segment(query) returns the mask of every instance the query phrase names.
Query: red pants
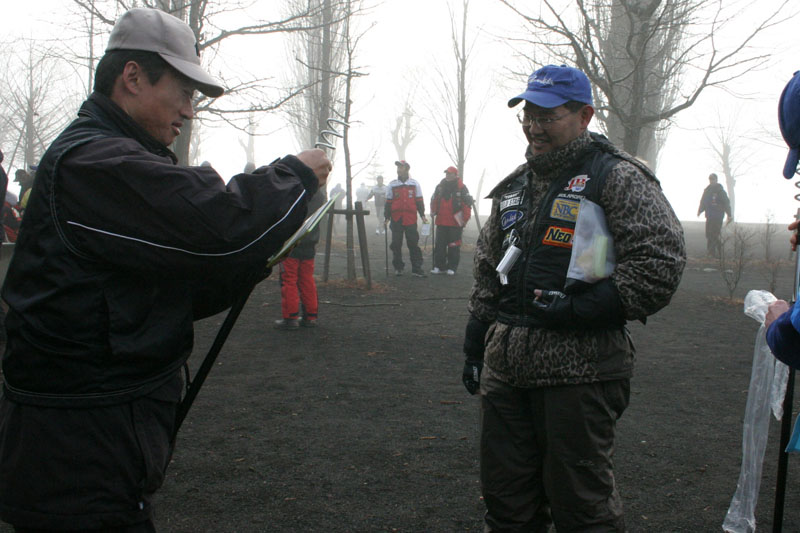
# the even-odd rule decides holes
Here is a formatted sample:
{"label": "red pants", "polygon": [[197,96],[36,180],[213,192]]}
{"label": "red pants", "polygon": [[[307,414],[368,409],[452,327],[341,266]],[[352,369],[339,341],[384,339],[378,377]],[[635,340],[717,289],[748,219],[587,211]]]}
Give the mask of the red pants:
{"label": "red pants", "polygon": [[304,308],[304,319],[309,320],[317,319],[318,307],[317,290],[313,275],[315,263],[313,259],[302,260],[289,257],[280,263],[281,303],[283,319],[299,319],[299,305],[301,300]]}

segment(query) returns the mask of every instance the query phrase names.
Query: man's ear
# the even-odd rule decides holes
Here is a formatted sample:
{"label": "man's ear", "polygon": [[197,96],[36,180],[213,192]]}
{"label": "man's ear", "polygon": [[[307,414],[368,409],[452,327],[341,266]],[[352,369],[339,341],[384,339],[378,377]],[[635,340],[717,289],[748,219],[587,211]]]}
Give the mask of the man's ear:
{"label": "man's ear", "polygon": [[583,128],[587,128],[594,114],[594,110],[592,106],[586,105],[580,110],[579,114],[581,121],[581,125]]}
{"label": "man's ear", "polygon": [[140,65],[134,61],[128,61],[123,68],[120,80],[126,91],[132,94],[137,94],[141,91],[144,73]]}

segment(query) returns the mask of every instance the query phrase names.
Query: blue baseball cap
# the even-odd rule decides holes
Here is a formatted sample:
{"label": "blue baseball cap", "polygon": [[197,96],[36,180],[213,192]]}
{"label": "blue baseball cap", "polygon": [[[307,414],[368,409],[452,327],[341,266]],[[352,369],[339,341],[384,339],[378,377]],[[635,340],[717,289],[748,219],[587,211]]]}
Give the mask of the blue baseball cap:
{"label": "blue baseball cap", "polygon": [[790,148],[783,171],[783,174],[786,179],[791,179],[795,174],[800,156],[800,71],[793,74],[793,76],[784,89],[780,97],[779,104],[779,124],[782,135],[786,143]]}
{"label": "blue baseball cap", "polygon": [[559,66],[547,65],[533,72],[528,79],[527,90],[523,93],[509,100],[508,107],[514,107],[524,100],[545,108],[552,108],[560,106],[569,101],[578,101],[589,105],[593,103],[591,87],[589,80],[583,72],[575,68],[564,65]]}

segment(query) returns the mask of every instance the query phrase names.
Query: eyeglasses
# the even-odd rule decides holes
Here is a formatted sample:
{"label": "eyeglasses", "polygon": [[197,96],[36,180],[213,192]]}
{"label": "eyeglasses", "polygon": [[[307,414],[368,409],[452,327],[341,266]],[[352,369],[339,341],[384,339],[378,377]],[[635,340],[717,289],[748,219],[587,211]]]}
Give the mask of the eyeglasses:
{"label": "eyeglasses", "polygon": [[534,123],[541,129],[545,129],[549,127],[554,123],[574,112],[569,111],[559,116],[535,116],[525,113],[524,110],[520,110],[516,117],[522,126],[528,128]]}

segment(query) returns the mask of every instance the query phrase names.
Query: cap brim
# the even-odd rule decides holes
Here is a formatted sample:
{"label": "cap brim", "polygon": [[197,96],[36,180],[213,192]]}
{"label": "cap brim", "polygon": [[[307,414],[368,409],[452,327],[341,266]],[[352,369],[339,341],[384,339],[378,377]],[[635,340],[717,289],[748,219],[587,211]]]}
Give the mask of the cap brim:
{"label": "cap brim", "polygon": [[791,148],[787,157],[783,171],[783,174],[786,179],[792,179],[797,171],[798,162],[800,159],[800,148],[796,147]]}
{"label": "cap brim", "polygon": [[569,100],[547,93],[526,91],[526,92],[519,95],[513,98],[508,101],[508,107],[514,107],[524,100],[540,107],[547,108],[555,108],[567,102]]}
{"label": "cap brim", "polygon": [[193,81],[197,83],[198,89],[205,95],[215,98],[221,96],[224,92],[224,88],[212,77],[208,74],[197,64],[159,52],[159,56],[179,72]]}

